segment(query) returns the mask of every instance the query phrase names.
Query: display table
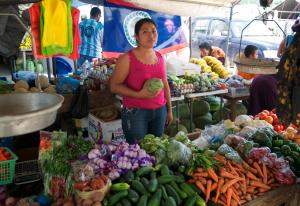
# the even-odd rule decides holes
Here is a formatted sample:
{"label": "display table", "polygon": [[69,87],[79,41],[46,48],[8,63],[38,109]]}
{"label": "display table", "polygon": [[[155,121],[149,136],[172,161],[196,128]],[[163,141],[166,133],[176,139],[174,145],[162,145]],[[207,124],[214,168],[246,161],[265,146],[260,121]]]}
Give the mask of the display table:
{"label": "display table", "polygon": [[224,98],[228,101],[229,105],[230,113],[230,117],[231,121],[234,121],[236,116],[236,106],[238,101],[243,100],[248,100],[249,96],[249,95],[234,96],[234,97],[228,94],[224,94],[226,95],[223,95],[223,99]]}
{"label": "display table", "polygon": [[188,99],[188,102],[190,110],[190,128],[192,128],[193,116],[193,111],[192,102],[194,98],[197,98],[206,96],[210,96],[217,95],[221,97],[221,112],[220,114],[222,119],[223,115],[222,109],[223,105],[223,96],[228,93],[228,89],[224,89],[222,90],[218,90],[206,92],[200,93],[194,93],[186,94],[185,97],[186,98]]}
{"label": "display table", "polygon": [[[184,100],[184,96],[182,95],[179,97],[171,97],[171,102],[175,102],[176,110],[176,118],[177,116],[176,123],[176,128],[178,132],[179,129],[179,124],[180,120],[179,113],[179,101],[180,101]],[[117,95],[115,95],[116,99],[120,100],[121,101],[124,99],[121,96]]]}

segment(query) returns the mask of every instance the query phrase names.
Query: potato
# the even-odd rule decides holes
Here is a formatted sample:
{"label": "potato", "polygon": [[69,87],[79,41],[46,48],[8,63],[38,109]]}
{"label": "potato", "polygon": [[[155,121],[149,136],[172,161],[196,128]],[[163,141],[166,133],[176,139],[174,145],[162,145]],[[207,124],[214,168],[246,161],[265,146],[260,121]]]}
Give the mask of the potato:
{"label": "potato", "polygon": [[65,206],[74,206],[74,205],[73,201],[67,201],[62,205]]}
{"label": "potato", "polygon": [[15,206],[17,202],[16,198],[12,197],[8,197],[5,201],[5,206]]}
{"label": "potato", "polygon": [[97,192],[93,194],[92,199],[94,202],[101,202],[103,200],[104,196],[104,194],[100,192]]}
{"label": "potato", "polygon": [[37,202],[33,202],[29,205],[32,206],[39,206],[41,205]]}
{"label": "potato", "polygon": [[91,199],[87,199],[83,201],[82,204],[84,206],[92,206],[93,205],[93,201]]}
{"label": "potato", "polygon": [[102,206],[101,202],[94,202],[93,206]]}
{"label": "potato", "polygon": [[62,198],[58,198],[60,199],[56,199],[58,200],[54,203],[60,206],[64,204],[65,200]]}

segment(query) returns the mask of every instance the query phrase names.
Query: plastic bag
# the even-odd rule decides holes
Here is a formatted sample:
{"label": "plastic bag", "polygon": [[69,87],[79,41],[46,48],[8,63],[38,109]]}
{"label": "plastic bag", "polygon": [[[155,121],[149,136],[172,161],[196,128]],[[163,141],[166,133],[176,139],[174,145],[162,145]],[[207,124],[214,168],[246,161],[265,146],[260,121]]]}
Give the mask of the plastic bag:
{"label": "plastic bag", "polygon": [[222,144],[218,149],[217,152],[220,154],[224,155],[227,159],[236,161],[238,162],[242,162],[242,160],[240,156],[233,148],[226,144]]}
{"label": "plastic bag", "polygon": [[234,149],[228,145],[227,144],[223,144],[218,148],[217,152],[220,154],[224,155],[231,152],[234,152]]}
{"label": "plastic bag", "polygon": [[57,79],[56,89],[59,94],[70,94],[75,93],[78,89],[80,85],[80,81],[69,77],[62,77]]}
{"label": "plastic bag", "polygon": [[180,163],[187,164],[189,161],[192,155],[192,152],[190,148],[180,142],[179,142],[175,140],[171,140],[168,146],[167,151],[167,155],[170,160],[174,163]]}
{"label": "plastic bag", "polygon": [[251,140],[251,138],[257,130],[257,128],[252,126],[248,126],[244,127],[241,131],[236,134],[239,136],[241,136],[248,140]]}
{"label": "plastic bag", "polygon": [[93,168],[86,162],[81,161],[77,161],[72,164],[72,165],[74,176],[75,181],[83,182],[85,181],[89,181],[93,179],[95,175],[94,172]]}
{"label": "plastic bag", "polygon": [[72,118],[75,118],[80,119],[85,117],[88,116],[89,110],[89,99],[88,92],[87,88],[83,85],[80,85],[79,90],[79,94],[76,94],[76,95],[72,104],[72,108],[71,112]]}

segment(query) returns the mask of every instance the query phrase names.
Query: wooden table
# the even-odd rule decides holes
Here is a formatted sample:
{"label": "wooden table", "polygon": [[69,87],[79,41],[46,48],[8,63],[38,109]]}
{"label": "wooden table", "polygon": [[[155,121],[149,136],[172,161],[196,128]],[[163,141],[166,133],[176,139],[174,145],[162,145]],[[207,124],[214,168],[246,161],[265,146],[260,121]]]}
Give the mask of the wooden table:
{"label": "wooden table", "polygon": [[236,114],[236,106],[238,101],[243,100],[248,100],[249,96],[250,95],[239,96],[235,96],[235,97],[228,95],[230,94],[226,94],[222,96],[224,97],[223,98],[227,100],[229,104],[230,112],[230,118],[233,122],[235,120]]}

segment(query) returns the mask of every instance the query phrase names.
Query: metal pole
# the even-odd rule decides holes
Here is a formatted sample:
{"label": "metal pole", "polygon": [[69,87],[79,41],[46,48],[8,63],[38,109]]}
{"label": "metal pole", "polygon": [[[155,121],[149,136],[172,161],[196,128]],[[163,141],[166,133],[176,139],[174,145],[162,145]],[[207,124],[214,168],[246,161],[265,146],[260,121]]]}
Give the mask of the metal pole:
{"label": "metal pole", "polygon": [[190,53],[190,57],[191,59],[192,51],[192,31],[191,33],[192,29],[192,17],[189,17],[189,45]]}
{"label": "metal pole", "polygon": [[[32,34],[31,32],[21,20],[16,14],[4,13],[0,13],[0,16],[11,16],[15,18],[21,25],[29,34],[31,36],[32,42],[33,53],[34,59],[35,67],[36,69],[38,64],[37,59],[36,44]],[[36,73],[38,85],[38,89],[41,90],[41,88],[39,78],[38,70],[37,69]]]}
{"label": "metal pole", "polygon": [[226,62],[226,61],[228,57],[229,44],[231,31],[231,24],[232,20],[233,12],[234,5],[232,5],[230,9],[230,15],[229,19],[228,32],[226,43],[225,59],[225,66],[228,66]]}

